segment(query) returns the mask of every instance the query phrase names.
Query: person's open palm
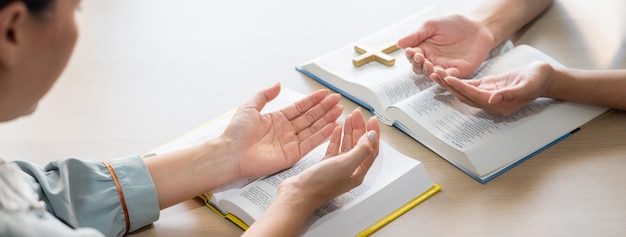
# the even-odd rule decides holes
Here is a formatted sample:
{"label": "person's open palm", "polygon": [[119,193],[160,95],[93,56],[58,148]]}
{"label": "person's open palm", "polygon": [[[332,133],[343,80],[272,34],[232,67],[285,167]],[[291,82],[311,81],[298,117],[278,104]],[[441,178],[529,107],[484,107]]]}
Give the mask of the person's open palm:
{"label": "person's open palm", "polygon": [[553,67],[544,62],[535,62],[528,65],[497,75],[486,76],[480,79],[462,80],[450,76],[445,78],[446,89],[452,93],[463,102],[471,106],[484,109],[491,114],[502,114],[506,115],[511,114],[545,94],[549,87],[549,77]]}
{"label": "person's open palm", "polygon": [[275,112],[261,114],[260,112],[266,103],[276,98],[280,91],[280,87],[278,84],[270,88],[260,91],[250,100],[239,107],[221,137],[233,155],[233,160],[238,168],[239,177],[256,177],[269,174],[292,166],[311,150],[319,145],[330,136],[337,124],[336,119],[342,114],[342,108],[338,103],[341,97],[338,93],[328,96],[328,90],[318,90],[293,104]]}
{"label": "person's open palm", "polygon": [[451,15],[446,17],[436,18],[425,22],[419,30],[403,38],[398,41],[398,46],[405,49],[406,56],[412,64],[413,71],[418,74],[423,74],[438,82],[443,78],[437,78],[437,74],[434,74],[434,67],[439,67],[444,68],[448,75],[462,78],[469,77],[480,65],[487,57],[490,51],[494,46],[494,37],[488,29],[477,21],[461,15]]}
{"label": "person's open palm", "polygon": [[279,187],[279,192],[295,193],[300,194],[296,197],[290,197],[288,193],[286,196],[296,200],[306,198],[311,205],[307,207],[314,209],[333,198],[354,188],[362,183],[369,169],[378,155],[379,151],[379,140],[380,128],[376,117],[371,117],[366,123],[360,109],[355,109],[345,120],[344,125],[343,138],[341,135],[341,127],[337,127],[333,132],[328,145],[325,156],[322,161],[308,168],[301,173],[284,181]]}

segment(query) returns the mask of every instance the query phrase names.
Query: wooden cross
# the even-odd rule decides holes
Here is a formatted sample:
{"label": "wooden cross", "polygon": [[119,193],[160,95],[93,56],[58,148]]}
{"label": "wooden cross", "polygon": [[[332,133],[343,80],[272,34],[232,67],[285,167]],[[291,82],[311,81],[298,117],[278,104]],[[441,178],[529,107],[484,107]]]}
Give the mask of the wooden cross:
{"label": "wooden cross", "polygon": [[352,60],[354,66],[359,67],[367,63],[372,61],[376,61],[382,64],[389,66],[393,66],[395,62],[395,59],[389,55],[391,53],[399,49],[399,48],[395,42],[379,50],[374,50],[361,45],[355,45],[355,51],[362,54]]}

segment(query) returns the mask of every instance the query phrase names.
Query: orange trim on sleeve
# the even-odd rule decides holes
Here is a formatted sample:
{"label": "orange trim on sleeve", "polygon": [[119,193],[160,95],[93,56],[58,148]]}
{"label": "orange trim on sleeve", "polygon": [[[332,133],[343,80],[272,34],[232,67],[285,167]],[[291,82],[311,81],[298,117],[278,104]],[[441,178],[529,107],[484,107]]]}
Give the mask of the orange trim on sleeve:
{"label": "orange trim on sleeve", "polygon": [[126,229],[124,235],[127,235],[129,231],[130,227],[130,220],[128,211],[121,185],[115,172],[111,165],[108,162],[104,161],[103,163],[107,168],[111,175],[114,182],[119,195],[126,223]]}

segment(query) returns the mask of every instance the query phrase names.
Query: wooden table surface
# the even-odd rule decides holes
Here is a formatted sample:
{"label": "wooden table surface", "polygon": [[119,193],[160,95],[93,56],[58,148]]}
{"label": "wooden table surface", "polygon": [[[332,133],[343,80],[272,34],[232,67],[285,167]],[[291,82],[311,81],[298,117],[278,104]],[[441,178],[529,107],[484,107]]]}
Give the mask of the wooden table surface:
{"label": "wooden table surface", "polygon": [[[296,65],[338,48],[396,22],[430,5],[443,3],[453,12],[468,12],[478,1],[393,0],[387,1],[328,0],[312,1],[220,1],[108,0],[104,1],[84,1],[78,15],[81,34],[75,53],[61,79],[43,100],[36,114],[11,122],[0,124],[0,155],[5,159],[24,159],[43,165],[50,161],[67,157],[77,157],[102,160],[143,153],[237,106],[261,88],[280,81],[283,86],[307,93],[324,87],[294,70]],[[382,138],[403,153],[423,162],[433,179],[443,187],[442,191],[374,234],[376,236],[626,236],[626,113],[614,111],[573,135],[486,184],[479,183],[396,129],[384,126]],[[626,2],[615,0],[592,1],[556,1],[552,8],[517,37],[515,42],[533,45],[568,66],[589,69],[626,69]],[[159,221],[136,232],[131,236],[239,236],[243,231],[205,208],[200,200],[192,199],[162,211]],[[357,105],[344,99],[340,101],[349,111]]]}

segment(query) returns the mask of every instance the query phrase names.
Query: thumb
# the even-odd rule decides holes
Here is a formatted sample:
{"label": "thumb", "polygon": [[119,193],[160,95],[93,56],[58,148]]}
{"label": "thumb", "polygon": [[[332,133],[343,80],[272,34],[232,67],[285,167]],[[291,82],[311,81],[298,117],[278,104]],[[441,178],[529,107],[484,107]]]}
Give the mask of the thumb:
{"label": "thumb", "polygon": [[525,99],[523,87],[521,86],[512,86],[514,87],[510,87],[499,90],[491,94],[491,95],[488,101],[489,104],[496,104],[505,101],[515,101]]}
{"label": "thumb", "polygon": [[375,145],[378,139],[378,132],[374,130],[370,130],[362,136],[360,138],[355,147],[346,154],[348,156],[352,156],[349,162],[348,166],[352,171],[358,167],[364,167],[358,172],[366,172],[372,164],[377,153]]}
{"label": "thumb", "polygon": [[444,71],[448,74],[446,75],[457,77],[467,77],[470,75],[464,75],[461,71],[461,70],[456,67],[449,67],[451,68],[446,68]]}
{"label": "thumb", "polygon": [[431,37],[431,35],[425,25],[421,27],[416,31],[400,39],[397,43],[398,47],[403,48],[403,49],[409,47],[415,47],[417,46],[427,39]]}
{"label": "thumb", "polygon": [[257,111],[261,111],[268,102],[271,101],[277,97],[280,92],[281,88],[281,87],[280,83],[276,83],[270,87],[262,90],[256,93],[250,100],[243,104],[242,108],[253,108],[257,110]]}

